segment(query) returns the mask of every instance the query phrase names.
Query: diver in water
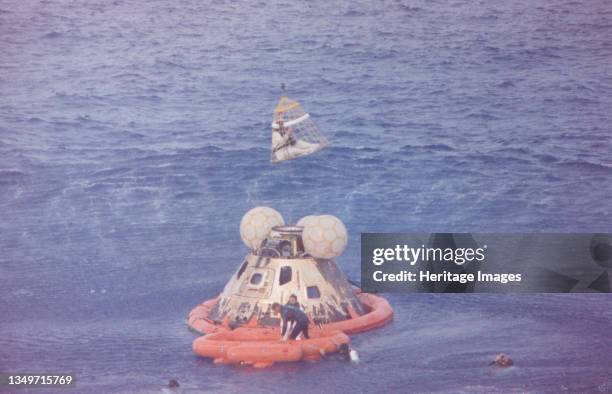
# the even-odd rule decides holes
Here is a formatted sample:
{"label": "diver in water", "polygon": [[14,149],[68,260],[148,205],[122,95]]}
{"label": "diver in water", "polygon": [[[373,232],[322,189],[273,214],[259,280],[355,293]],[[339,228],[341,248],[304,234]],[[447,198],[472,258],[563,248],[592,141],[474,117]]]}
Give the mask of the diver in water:
{"label": "diver in water", "polygon": [[[304,339],[309,339],[308,330],[308,326],[309,320],[306,314],[297,307],[293,306],[282,305],[278,303],[274,303],[272,306],[272,310],[276,313],[281,315],[282,319],[281,335],[281,339],[285,341],[288,339],[295,340],[301,333]],[[290,325],[292,329],[288,329]]]}
{"label": "diver in water", "polygon": [[179,384],[178,380],[174,379],[170,379],[168,383],[168,384],[161,388],[161,393],[170,394],[174,394],[181,393],[182,391]]}
{"label": "diver in water", "polygon": [[488,365],[492,366],[504,368],[509,367],[513,365],[513,360],[509,357],[503,353],[499,353],[501,354],[496,355],[495,360]]}
{"label": "diver in water", "polygon": [[333,354],[329,355],[325,353],[325,350],[321,349],[320,352],[321,356],[325,359],[330,360],[334,359],[338,359],[356,364],[360,362],[359,356],[356,350],[350,348],[348,344],[343,344],[339,346],[339,347],[337,352]]}

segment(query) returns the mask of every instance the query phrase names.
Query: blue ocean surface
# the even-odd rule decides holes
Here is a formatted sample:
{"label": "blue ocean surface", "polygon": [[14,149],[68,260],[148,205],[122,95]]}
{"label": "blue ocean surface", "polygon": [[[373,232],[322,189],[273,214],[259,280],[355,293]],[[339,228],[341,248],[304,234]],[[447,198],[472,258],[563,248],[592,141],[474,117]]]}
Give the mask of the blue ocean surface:
{"label": "blue ocean surface", "polygon": [[[241,216],[258,204],[274,207],[291,223],[308,214],[329,213],[342,219],[350,232],[349,246],[338,262],[350,278],[359,279],[359,233],[364,232],[611,232],[612,210],[612,8],[608,0],[488,1],[210,1],[202,0],[152,1],[2,0],[0,8],[0,372],[75,372],[79,392],[160,392],[171,378],[179,380],[183,392],[540,392],[612,392],[612,298],[608,295],[388,295],[396,315],[393,323],[380,330],[352,337],[362,361],[356,366],[339,361],[277,365],[263,371],[216,365],[193,354],[185,318],[193,306],[218,294],[247,251],[238,232]],[[283,81],[290,96],[299,100],[332,144],[328,149],[302,159],[270,165],[270,121]],[[497,352],[509,353],[517,365],[507,370],[495,371],[486,366]]]}

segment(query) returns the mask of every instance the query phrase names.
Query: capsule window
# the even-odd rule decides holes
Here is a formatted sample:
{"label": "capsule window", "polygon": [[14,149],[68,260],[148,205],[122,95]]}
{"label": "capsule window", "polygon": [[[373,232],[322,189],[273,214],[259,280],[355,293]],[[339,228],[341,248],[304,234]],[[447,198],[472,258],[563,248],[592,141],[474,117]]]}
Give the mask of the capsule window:
{"label": "capsule window", "polygon": [[248,261],[245,260],[241,266],[237,273],[236,279],[239,279],[242,275],[246,269],[248,265]]}
{"label": "capsule window", "polygon": [[307,297],[311,299],[316,298],[320,298],[320,292],[317,286],[311,286],[307,287]]}
{"label": "capsule window", "polygon": [[280,244],[280,248],[281,256],[286,257],[291,257],[292,253],[291,248],[291,243],[287,241],[285,241]]}
{"label": "capsule window", "polygon": [[253,285],[258,285],[262,282],[263,276],[261,273],[255,273],[251,276],[250,283]]}
{"label": "capsule window", "polygon": [[292,277],[292,268],[288,266],[285,266],[281,268],[279,278],[279,285],[283,285],[291,281]]}

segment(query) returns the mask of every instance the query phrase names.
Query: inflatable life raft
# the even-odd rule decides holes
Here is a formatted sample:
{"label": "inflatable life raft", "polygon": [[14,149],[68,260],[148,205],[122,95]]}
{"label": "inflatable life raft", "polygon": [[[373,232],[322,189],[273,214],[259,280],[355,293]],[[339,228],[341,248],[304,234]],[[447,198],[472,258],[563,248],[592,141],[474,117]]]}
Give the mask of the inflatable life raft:
{"label": "inflatable life raft", "polygon": [[193,349],[196,354],[213,359],[215,363],[232,364],[246,364],[258,368],[266,367],[278,362],[288,362],[306,360],[317,360],[323,355],[332,354],[338,351],[341,345],[350,343],[350,339],[346,334],[355,334],[375,329],[387,324],[393,317],[393,310],[384,298],[371,294],[361,293],[358,289],[355,294],[368,311],[362,315],[351,313],[351,319],[309,327],[310,339],[295,340],[283,342],[279,341],[280,333],[279,327],[260,327],[253,321],[233,330],[224,322],[215,322],[208,317],[218,301],[217,299],[208,300],[194,308],[189,315],[188,322],[191,329],[205,335],[196,339],[193,343]]}
{"label": "inflatable life raft", "polygon": [[331,354],[337,352],[342,344],[347,344],[351,341],[347,335],[339,331],[331,332],[319,330],[315,333],[311,333],[310,339],[294,340],[283,342],[278,340],[279,336],[278,330],[260,331],[258,335],[250,328],[239,328],[232,331],[223,331],[197,338],[193,343],[193,349],[196,354],[213,359],[215,363],[230,364],[244,364],[251,365],[256,368],[264,368],[278,362],[292,362],[304,360],[318,360],[322,355]]}

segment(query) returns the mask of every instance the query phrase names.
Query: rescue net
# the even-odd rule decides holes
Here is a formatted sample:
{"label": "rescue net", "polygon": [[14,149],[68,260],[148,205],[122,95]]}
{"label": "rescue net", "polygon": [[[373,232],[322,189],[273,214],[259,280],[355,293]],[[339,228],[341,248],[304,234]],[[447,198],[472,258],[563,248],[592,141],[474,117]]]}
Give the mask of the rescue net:
{"label": "rescue net", "polygon": [[328,141],[320,132],[308,114],[297,101],[289,99],[287,96],[282,96],[279,101],[275,109],[272,124],[272,135],[271,162],[276,163],[308,155],[316,152],[322,149],[328,145]]}

